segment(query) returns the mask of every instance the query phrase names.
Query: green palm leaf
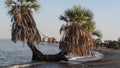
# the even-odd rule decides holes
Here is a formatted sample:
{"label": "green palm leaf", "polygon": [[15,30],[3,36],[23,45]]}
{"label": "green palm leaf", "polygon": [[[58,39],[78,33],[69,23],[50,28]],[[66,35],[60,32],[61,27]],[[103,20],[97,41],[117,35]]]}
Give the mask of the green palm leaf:
{"label": "green palm leaf", "polygon": [[102,34],[101,31],[97,30],[96,30],[92,33],[95,37],[96,35],[100,40],[102,38]]}

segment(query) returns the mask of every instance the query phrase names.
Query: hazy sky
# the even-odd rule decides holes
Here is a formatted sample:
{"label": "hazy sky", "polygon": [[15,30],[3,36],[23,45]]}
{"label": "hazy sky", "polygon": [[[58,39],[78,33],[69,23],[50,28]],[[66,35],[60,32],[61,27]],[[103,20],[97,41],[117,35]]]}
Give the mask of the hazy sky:
{"label": "hazy sky", "polygon": [[[71,8],[75,5],[79,5],[81,6],[89,9],[93,12],[94,16],[94,21],[95,19],[97,29],[101,30],[103,35],[103,38],[101,39],[106,40],[110,39],[113,40],[117,40],[118,37],[120,37],[120,30],[119,32],[120,26],[120,0],[38,0],[38,1],[41,6],[40,12],[39,13],[35,13],[34,16],[35,20],[37,24],[37,26],[40,32],[41,32],[50,37],[54,37],[58,39],[59,41],[60,37],[59,30],[62,24],[64,24],[64,22],[59,20],[59,17],[62,13],[63,15],[64,10],[69,9],[67,8]],[[11,36],[11,25],[12,23],[10,21],[10,16],[7,15],[7,9],[4,4],[5,0],[0,0],[0,38],[9,38],[10,40]]]}

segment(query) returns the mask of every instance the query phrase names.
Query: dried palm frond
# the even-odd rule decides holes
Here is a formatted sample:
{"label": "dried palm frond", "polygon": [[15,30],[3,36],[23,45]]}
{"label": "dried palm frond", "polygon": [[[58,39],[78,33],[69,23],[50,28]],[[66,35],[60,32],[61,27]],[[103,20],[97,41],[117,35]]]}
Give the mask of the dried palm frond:
{"label": "dried palm frond", "polygon": [[65,31],[64,35],[61,40],[60,43],[60,47],[59,47],[61,50],[63,54],[71,54],[81,56],[89,56],[90,54],[91,49],[92,51],[93,46],[93,42],[91,36],[89,32],[80,26],[78,25],[73,24],[75,25],[70,25],[69,28],[65,29]]}
{"label": "dried palm frond", "polygon": [[25,43],[29,42],[34,43],[35,41],[37,45],[38,44],[41,42],[41,37],[38,30],[33,17],[32,14],[33,11],[38,11],[40,6],[39,4],[38,6],[37,0],[6,0],[6,2],[5,2],[7,7],[9,8],[8,14],[11,16],[11,22],[13,22],[12,27],[11,33],[12,37],[12,38],[11,40],[15,42],[19,40],[20,40]]}
{"label": "dried palm frond", "polygon": [[14,22],[12,28],[12,39],[15,43],[17,40],[20,40],[24,42],[25,43],[27,43],[28,39],[30,39],[37,43],[38,45],[41,41],[41,37],[37,28],[34,20],[30,12],[27,14],[23,14],[23,13],[19,11],[20,12],[17,12],[13,19]]}

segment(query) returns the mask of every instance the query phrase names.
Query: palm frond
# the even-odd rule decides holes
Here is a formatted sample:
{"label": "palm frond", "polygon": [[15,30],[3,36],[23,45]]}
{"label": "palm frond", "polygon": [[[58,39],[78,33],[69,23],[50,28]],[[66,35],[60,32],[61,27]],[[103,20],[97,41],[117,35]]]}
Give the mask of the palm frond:
{"label": "palm frond", "polygon": [[39,11],[40,5],[36,4],[38,3],[34,3],[29,7],[35,11]]}
{"label": "palm frond", "polygon": [[93,13],[88,9],[82,8],[81,13],[82,11],[83,17],[83,19],[86,20],[92,20],[93,18]]}
{"label": "palm frond", "polygon": [[102,34],[101,31],[97,30],[96,30],[92,33],[95,37],[96,35],[100,40],[102,38]]}
{"label": "palm frond", "polygon": [[36,0],[26,0],[26,2],[30,2],[33,3],[38,1]]}
{"label": "palm frond", "polygon": [[93,32],[95,29],[95,22],[88,20],[88,21],[82,24],[82,28],[83,27],[90,32]]}
{"label": "palm frond", "polygon": [[12,7],[8,12],[9,15],[12,16],[15,14],[16,10],[16,6],[12,6]]}
{"label": "palm frond", "polygon": [[68,19],[64,16],[61,15],[59,19],[65,21],[67,23],[68,23]]}
{"label": "palm frond", "polygon": [[14,1],[12,0],[7,0],[5,3],[8,8],[9,6],[9,8],[14,5]]}
{"label": "palm frond", "polygon": [[85,30],[83,29],[85,28],[82,28],[78,25],[70,25],[69,28],[66,29],[64,33],[64,35],[61,40],[60,43],[60,48],[63,54],[70,54],[82,56],[88,56],[90,53],[90,51],[93,47],[93,42],[90,34]]}

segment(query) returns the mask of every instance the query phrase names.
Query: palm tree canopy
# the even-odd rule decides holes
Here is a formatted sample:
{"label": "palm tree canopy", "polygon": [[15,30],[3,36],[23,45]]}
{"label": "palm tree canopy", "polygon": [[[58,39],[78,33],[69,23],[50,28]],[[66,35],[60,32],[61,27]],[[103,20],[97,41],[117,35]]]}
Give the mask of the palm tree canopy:
{"label": "palm tree canopy", "polygon": [[74,23],[81,24],[82,24],[88,20],[90,20],[94,17],[93,16],[92,12],[88,9],[82,8],[79,6],[75,6],[71,9],[69,9],[65,11],[64,15],[62,15],[60,16],[60,20],[62,20],[70,24]]}
{"label": "palm tree canopy", "polygon": [[40,5],[38,5],[36,0],[8,0],[4,3],[6,3],[6,5],[9,9],[9,10],[8,14],[13,15],[13,13],[17,12],[15,11],[20,11],[28,13],[27,12],[29,9],[31,12],[34,11],[39,11],[39,9]]}
{"label": "palm tree canopy", "polygon": [[60,20],[62,20],[66,22],[67,24],[62,26],[60,30],[60,34],[63,30],[64,32],[64,29],[68,27],[70,25],[75,24],[75,23],[84,28],[88,31],[93,35],[97,36],[99,38],[103,37],[102,36],[101,32],[97,30],[96,31],[95,22],[93,20],[93,13],[88,9],[82,8],[79,6],[75,6],[71,9],[67,9],[64,13],[64,14],[60,16]]}

